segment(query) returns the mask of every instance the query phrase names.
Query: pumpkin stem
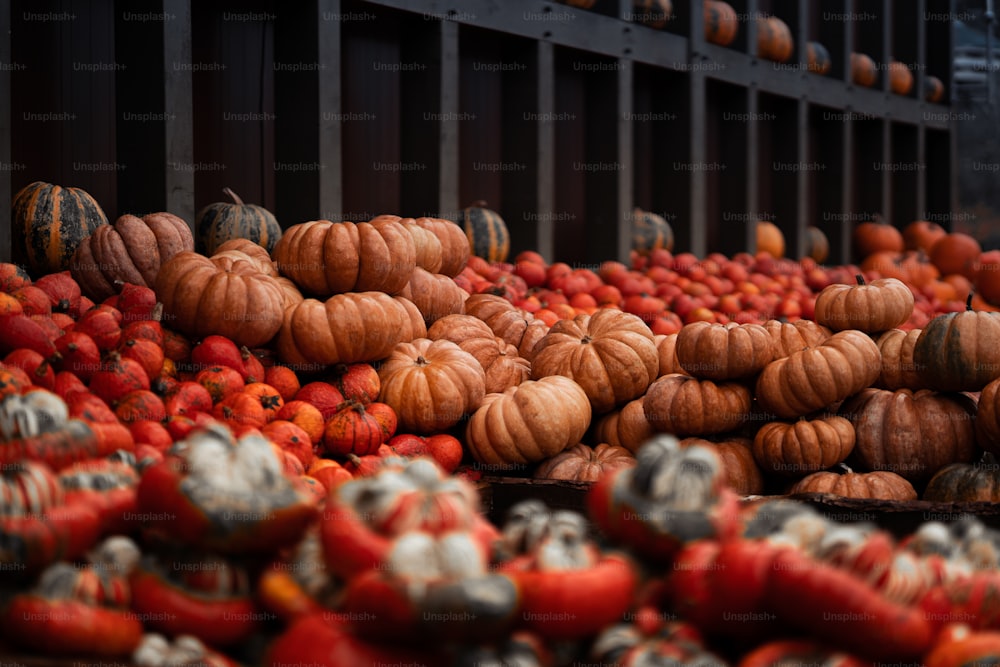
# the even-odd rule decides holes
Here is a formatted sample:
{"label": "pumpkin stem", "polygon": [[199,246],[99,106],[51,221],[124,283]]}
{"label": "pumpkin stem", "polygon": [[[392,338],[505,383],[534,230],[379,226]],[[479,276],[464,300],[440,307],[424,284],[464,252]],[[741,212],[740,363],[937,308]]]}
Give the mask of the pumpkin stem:
{"label": "pumpkin stem", "polygon": [[971,288],[966,300],[966,311],[973,311],[972,304],[972,300],[974,295],[974,291]]}
{"label": "pumpkin stem", "polygon": [[241,206],[245,204],[240,197],[231,189],[228,187],[224,187],[222,191],[226,195],[231,198],[235,205]]}
{"label": "pumpkin stem", "polygon": [[419,355],[416,359],[415,361],[416,365],[421,366],[428,365],[428,363],[426,359],[421,355]]}
{"label": "pumpkin stem", "polygon": [[151,312],[150,319],[156,322],[161,322],[163,314],[163,306],[162,302],[157,302]]}
{"label": "pumpkin stem", "polygon": [[477,200],[471,203],[470,208],[486,208],[489,206],[485,200]]}
{"label": "pumpkin stem", "polygon": [[843,469],[843,473],[850,474],[854,472],[848,465],[842,462],[838,464],[838,467]]}
{"label": "pumpkin stem", "polygon": [[858,285],[863,286],[866,284],[864,277],[861,273],[857,273],[859,274],[856,274],[856,280]]}

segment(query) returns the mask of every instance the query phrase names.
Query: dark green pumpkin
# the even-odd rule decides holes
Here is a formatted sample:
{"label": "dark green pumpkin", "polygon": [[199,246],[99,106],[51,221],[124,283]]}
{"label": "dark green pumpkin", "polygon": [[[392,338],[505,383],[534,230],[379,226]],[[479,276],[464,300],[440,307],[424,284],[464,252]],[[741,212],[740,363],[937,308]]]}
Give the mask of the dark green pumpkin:
{"label": "dark green pumpkin", "polygon": [[486,207],[486,202],[477,201],[460,212],[456,221],[464,230],[469,241],[472,254],[480,257],[490,262],[505,262],[509,253],[510,241],[507,226],[501,217],[494,211]]}
{"label": "dark green pumpkin", "polygon": [[923,495],[923,500],[935,502],[1000,502],[1000,464],[992,454],[986,453],[977,463],[957,463],[946,466],[936,473],[927,486]]}
{"label": "dark green pumpkin", "polygon": [[832,63],[830,55],[828,51],[824,45],[818,42],[811,41],[807,43],[807,67],[809,71],[822,75],[828,74],[832,67]]}
{"label": "dark green pumpkin", "polygon": [[1000,376],[1000,313],[971,310],[971,293],[965,311],[942,314],[935,317],[923,328],[914,346],[913,355],[914,364],[928,388],[939,391],[961,391],[976,392],[981,390],[990,382]]}
{"label": "dark green pumpkin", "polygon": [[672,250],[674,245],[674,238],[672,228],[665,218],[653,213],[637,208],[633,211],[632,243],[633,249],[642,254],[647,254],[653,250],[658,249]]}
{"label": "dark green pumpkin", "polygon": [[199,252],[211,256],[219,246],[232,239],[247,239],[263,247],[270,252],[282,234],[282,230],[274,215],[263,207],[251,204],[245,204],[237,194],[227,187],[222,190],[233,202],[216,202],[205,207],[197,214],[197,243]]}
{"label": "dark green pumpkin", "polygon": [[83,240],[91,235],[98,226],[108,224],[105,213],[93,197],[81,188],[63,187],[40,181],[36,181],[24,187],[13,197],[11,218],[13,247],[13,257],[16,263],[24,265],[34,277],[67,270],[74,252]]}

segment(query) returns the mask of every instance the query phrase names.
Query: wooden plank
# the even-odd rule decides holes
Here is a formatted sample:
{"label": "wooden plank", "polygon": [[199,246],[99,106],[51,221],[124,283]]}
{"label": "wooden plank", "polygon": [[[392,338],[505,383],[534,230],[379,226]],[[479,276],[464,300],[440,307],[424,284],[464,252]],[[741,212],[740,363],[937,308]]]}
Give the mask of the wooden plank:
{"label": "wooden plank", "polygon": [[163,23],[164,81],[164,126],[165,164],[164,181],[166,210],[190,221],[194,229],[195,204],[194,193],[195,166],[194,147],[193,69],[191,0],[163,0],[163,11],[173,18]]}
{"label": "wooden plank", "polygon": [[707,255],[707,231],[708,223],[706,214],[707,192],[707,130],[706,125],[707,101],[706,76],[701,64],[707,62],[707,57],[703,55],[707,48],[704,39],[704,16],[702,0],[692,0],[689,28],[689,61],[691,65],[688,75],[688,86],[689,158],[685,166],[689,171],[689,216],[687,223],[688,251],[699,257]]}
{"label": "wooden plank", "polygon": [[[634,158],[634,150],[631,117],[633,110],[634,64],[626,59],[619,59],[616,75],[617,93],[616,135],[617,153],[617,163],[621,168],[617,171],[616,198],[617,214],[613,220],[617,233],[614,240],[614,251],[610,256],[628,265],[632,242],[632,212],[634,204],[633,182]],[[594,258],[600,260],[602,256],[599,251],[594,253]]]}
{"label": "wooden plank", "polygon": [[556,209],[556,146],[555,119],[556,109],[555,92],[556,88],[555,51],[551,42],[541,41],[536,44],[537,60],[537,109],[538,113],[537,134],[537,161],[536,165],[537,211],[539,216],[536,235],[537,251],[550,262],[555,254],[555,231],[557,221],[570,213]]}
{"label": "wooden plank", "polygon": [[13,10],[11,3],[5,3],[0,9],[0,262],[12,262],[12,232],[9,202],[13,199],[13,173],[23,166],[13,160],[12,149],[12,120],[13,108],[11,92],[12,73],[23,65],[12,59],[11,16]]}

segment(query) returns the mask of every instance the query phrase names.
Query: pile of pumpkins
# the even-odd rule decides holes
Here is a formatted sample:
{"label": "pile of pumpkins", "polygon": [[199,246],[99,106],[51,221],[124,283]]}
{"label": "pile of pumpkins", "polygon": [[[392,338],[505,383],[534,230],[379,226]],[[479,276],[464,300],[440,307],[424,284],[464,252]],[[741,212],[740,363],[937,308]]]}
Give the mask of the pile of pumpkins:
{"label": "pile of pumpkins", "polygon": [[[1000,314],[971,310],[940,315],[922,330],[897,330],[908,318],[915,302],[908,286],[894,278],[827,287],[816,299],[815,320],[746,324],[693,322],[672,335],[655,335],[640,317],[611,307],[546,324],[497,295],[467,293],[454,280],[474,254],[498,262],[506,258],[510,240],[502,220],[482,205],[468,208],[460,221],[383,215],[364,223],[312,221],[281,229],[265,209],[240,203],[211,205],[198,215],[198,253],[187,223],[167,213],[123,217],[110,226],[94,201],[82,191],[36,182],[20,192],[14,202],[17,239],[34,273],[68,269],[87,297],[97,302],[129,284],[153,288],[162,307],[161,324],[195,342],[217,335],[303,377],[323,378],[334,366],[366,363],[378,370],[376,401],[389,407],[401,433],[458,435],[475,466],[486,472],[592,480],[606,467],[631,466],[638,446],[658,431],[674,434],[691,443],[708,444],[725,459],[730,484],[744,494],[819,491],[857,497],[967,501],[991,499],[1000,485],[990,455],[1000,452],[1000,359],[994,342],[1000,334]],[[371,454],[377,446],[341,454]],[[649,237],[665,244],[663,229]]]}

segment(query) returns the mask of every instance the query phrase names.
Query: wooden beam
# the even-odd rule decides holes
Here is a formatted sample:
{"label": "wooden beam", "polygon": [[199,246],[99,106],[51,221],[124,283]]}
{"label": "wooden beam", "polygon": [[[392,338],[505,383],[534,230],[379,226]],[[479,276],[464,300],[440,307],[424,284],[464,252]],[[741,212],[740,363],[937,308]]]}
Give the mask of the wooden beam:
{"label": "wooden beam", "polygon": [[196,166],[194,156],[193,134],[194,120],[192,75],[192,41],[191,0],[163,0],[164,11],[176,18],[163,22],[165,138],[166,154],[165,187],[166,210],[191,222],[193,229],[195,216],[194,179]]}

